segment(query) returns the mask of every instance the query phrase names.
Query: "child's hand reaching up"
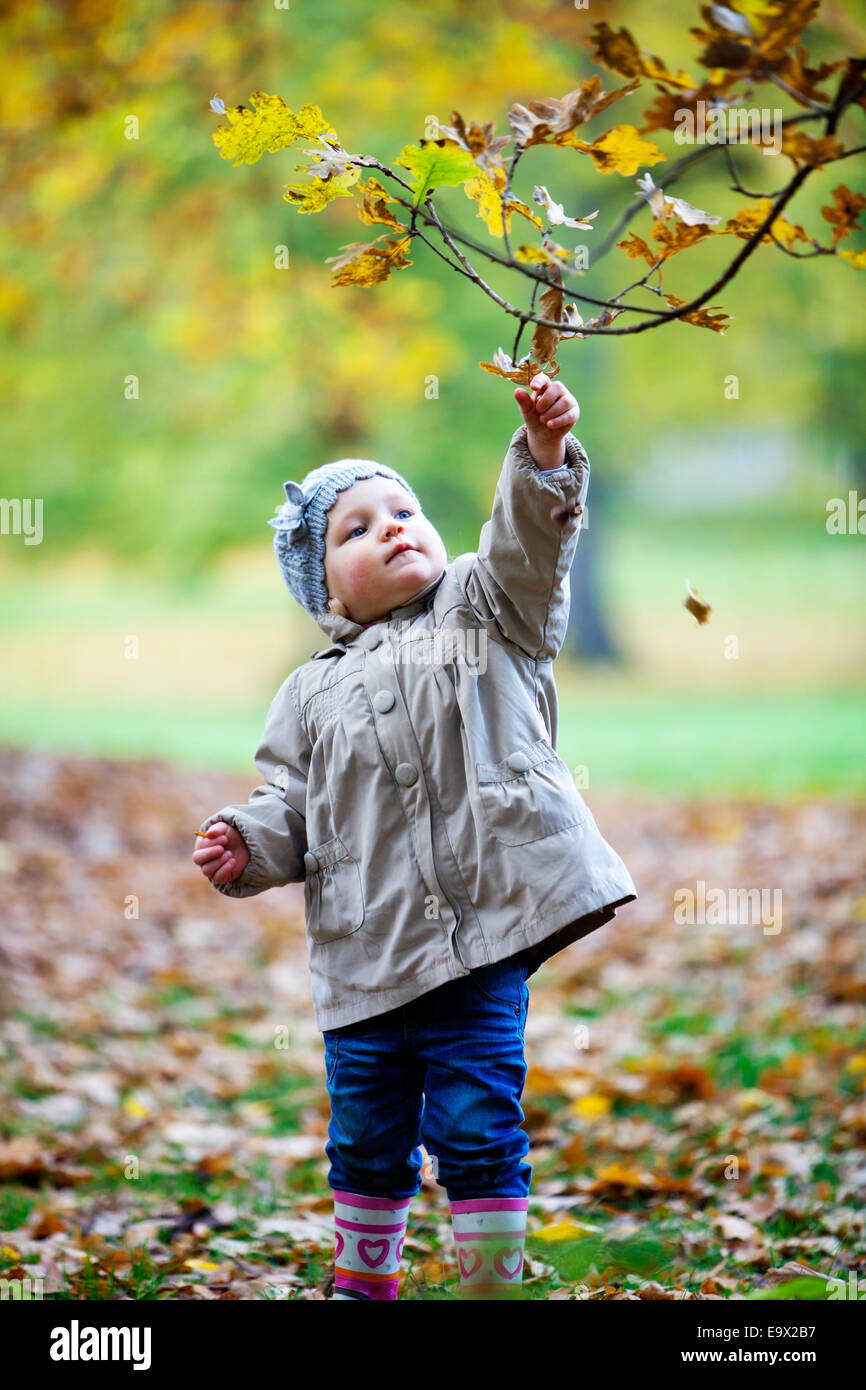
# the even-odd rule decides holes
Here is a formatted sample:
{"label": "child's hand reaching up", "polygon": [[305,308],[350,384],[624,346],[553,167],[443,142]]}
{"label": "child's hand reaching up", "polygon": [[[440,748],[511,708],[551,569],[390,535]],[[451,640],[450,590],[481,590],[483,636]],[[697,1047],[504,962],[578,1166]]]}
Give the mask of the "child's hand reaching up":
{"label": "child's hand reaching up", "polygon": [[193,852],[193,860],[200,867],[203,874],[215,884],[221,884],[233,881],[241,875],[249,862],[249,852],[240,832],[221,820],[213,823],[202,836],[204,843]]}
{"label": "child's hand reaching up", "polygon": [[580,411],[576,398],[560,382],[552,381],[545,373],[538,373],[529,384],[535,392],[534,398],[524,387],[515,388],[514,397],[520,409],[527,428],[527,441],[533,457],[540,468],[546,470],[562,466],[566,460],[564,438],[579,417]]}

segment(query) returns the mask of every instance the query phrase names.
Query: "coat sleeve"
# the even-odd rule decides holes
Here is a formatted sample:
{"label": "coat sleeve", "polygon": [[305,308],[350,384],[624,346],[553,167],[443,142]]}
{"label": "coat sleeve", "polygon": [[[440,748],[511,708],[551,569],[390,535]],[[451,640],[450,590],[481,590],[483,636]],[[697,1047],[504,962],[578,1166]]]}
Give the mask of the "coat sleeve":
{"label": "coat sleeve", "polygon": [[545,472],[537,466],[530,451],[524,423],[514,433],[498,480],[490,519],[482,526],[477,554],[465,581],[466,598],[481,624],[535,659],[554,658],[561,649],[566,633],[570,601],[569,572],[578,541],[589,481],[590,465],[584,449],[572,433],[565,435],[566,464]]}
{"label": "coat sleeve", "polygon": [[232,882],[211,885],[227,897],[244,898],[258,894],[270,888],[305,879],[304,856],[308,849],[306,833],[306,800],[311,748],[296,705],[290,676],[277,693],[270,707],[262,737],[255,755],[255,764],[264,782],[253,789],[246,804],[226,806],[201,822],[199,829],[203,831],[217,821],[226,821],[241,833],[251,858],[244,872]]}

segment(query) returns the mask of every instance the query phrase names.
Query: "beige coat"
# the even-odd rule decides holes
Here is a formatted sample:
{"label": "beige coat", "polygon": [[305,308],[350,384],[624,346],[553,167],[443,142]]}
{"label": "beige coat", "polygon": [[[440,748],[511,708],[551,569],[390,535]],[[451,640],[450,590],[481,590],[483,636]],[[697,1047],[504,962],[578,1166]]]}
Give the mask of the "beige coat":
{"label": "beige coat", "polygon": [[615,908],[638,897],[627,867],[601,834],[557,748],[558,712],[552,663],[564,640],[569,606],[569,571],[579,535],[591,467],[575,436],[566,435],[567,465],[550,472],[537,469],[522,424],[513,435],[498,482],[490,520],[482,527],[477,553],[461,554],[417,597],[368,628],[328,613],[318,621],[332,642],[290,673],[272,702],[255,760],[262,779],[245,804],[226,806],[200,823],[202,831],[219,819],[236,826],[249,848],[250,862],[241,877],[217,890],[238,899],[295,881],[304,881],[307,938],[317,1027],[323,1031],[383,1013],[474,969],[526,950],[531,972],[545,959],[614,916]]}

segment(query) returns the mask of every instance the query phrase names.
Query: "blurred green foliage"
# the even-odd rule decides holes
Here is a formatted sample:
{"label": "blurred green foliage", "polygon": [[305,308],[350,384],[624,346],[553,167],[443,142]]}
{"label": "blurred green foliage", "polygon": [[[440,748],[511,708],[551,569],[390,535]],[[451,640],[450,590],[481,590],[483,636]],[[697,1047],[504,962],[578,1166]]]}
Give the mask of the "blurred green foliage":
{"label": "blurred green foliage", "polygon": [[[295,0],[287,10],[253,0],[10,0],[0,14],[0,117],[6,130],[0,276],[0,495],[44,498],[44,543],[0,536],[8,682],[4,736],[237,764],[259,734],[268,698],[288,668],[322,641],[287,596],[270,553],[268,519],[282,500],[282,481],[344,454],[381,458],[409,476],[453,555],[475,547],[509,438],[521,420],[509,386],[476,366],[513,342],[514,322],[416,241],[412,266],[376,289],[332,289],[326,257],[381,230],[360,225],[348,198],[313,216],[300,216],[280,197],[301,159],[291,150],[234,170],[214,149],[211,97],[244,104],[256,88],[320,106],[348,149],[392,163],[400,148],[455,111],[506,133],[509,105],[564,94],[597,71],[609,91],[623,80],[590,62],[586,35],[601,17],[677,67],[695,70],[695,0],[648,9],[634,0],[594,4],[586,12],[556,0],[440,0],[421,6],[406,0]],[[734,320],[725,337],[682,323],[632,337],[572,339],[560,347],[561,377],[582,403],[577,432],[593,463],[589,541],[597,535],[602,601],[624,643],[627,663],[615,692],[564,674],[562,745],[567,760],[585,762],[591,735],[595,782],[677,786],[855,787],[862,728],[848,692],[863,685],[862,540],[826,536],[825,499],[866,483],[863,274],[837,259],[796,260],[763,246],[719,298]],[[698,459],[683,514],[644,507],[631,485],[683,430],[718,447],[734,431],[755,431],[755,473],[769,431],[799,442],[783,492],[713,514]],[[575,151],[535,148],[522,159],[514,192],[530,204],[536,182],[573,214],[599,207],[598,233],[569,233],[568,245],[602,239],[635,195],[636,179],[600,174]],[[786,214],[826,243],[830,232],[819,211],[841,181],[862,192],[862,156],[813,174]],[[863,51],[863,16],[827,0],[807,33],[811,62]],[[701,161],[675,193],[725,218],[743,205],[719,154]],[[702,244],[666,268],[665,289],[684,297],[708,285],[733,253],[730,238]],[[615,248],[590,272],[585,289],[602,297],[633,281],[642,268]],[[776,188],[789,177],[790,161],[747,150],[736,156],[746,188]],[[489,234],[461,188],[447,188],[435,199],[445,220],[483,242]],[[637,124],[657,91],[650,82],[589,124],[589,139],[620,120]],[[697,629],[680,607],[687,575],[715,606],[709,629]],[[122,636],[150,625],[152,655],[116,674]],[[99,600],[54,567],[95,557]],[[714,649],[728,631],[745,635],[738,677]],[[750,104],[797,110],[775,87],[760,83]],[[525,282],[492,267],[492,287],[517,299]],[[862,107],[845,118],[846,144],[864,143]],[[244,583],[246,558],[259,554],[268,578]],[[235,571],[221,581],[214,566],[238,547]],[[667,133],[653,133],[672,160],[684,152]],[[739,399],[725,399],[725,379],[739,376]],[[127,377],[139,378],[139,400],[124,398]],[[289,270],[274,267],[280,246],[289,247]],[[629,226],[646,235],[646,208]],[[133,115],[139,138],[124,138]]]}
{"label": "blurred green foliage", "polygon": [[[332,289],[325,258],[350,240],[373,239],[345,198],[314,217],[297,215],[280,197],[299,160],[290,150],[236,170],[220,159],[209,137],[219,121],[207,104],[216,91],[228,105],[245,102],[256,87],[320,105],[349,150],[392,162],[402,144],[419,138],[429,117],[494,120],[501,135],[510,103],[563,94],[596,70],[610,89],[622,80],[589,62],[586,34],[599,17],[630,26],[644,46],[694,70],[696,4],[680,0],[650,12],[632,0],[580,10],[549,0],[518,3],[297,2],[288,9],[240,0],[69,0],[50,6],[18,1],[1,18],[7,238],[0,259],[3,369],[1,491],[46,498],[46,542],[57,555],[91,541],[123,561],[151,564],[173,579],[186,579],[230,543],[271,540],[264,523],[281,499],[281,482],[342,453],[379,457],[408,472],[454,552],[473,547],[510,432],[521,422],[508,384],[482,374],[476,364],[513,340],[513,321],[416,241],[413,265],[376,290]],[[864,435],[863,392],[838,389],[844,371],[853,386],[862,348],[862,273],[824,257],[799,263],[764,247],[722,298],[735,323],[724,337],[682,323],[632,338],[572,340],[562,348],[563,378],[583,404],[579,432],[598,470],[615,479],[638,471],[646,444],[675,422],[706,428],[794,421],[813,437],[815,459],[854,448]],[[598,238],[635,195],[634,179],[600,175],[574,151],[537,148],[523,158],[515,191],[531,204],[533,183],[545,183],[569,211],[600,207]],[[666,271],[666,287],[683,296],[706,284],[732,254],[729,240],[696,248]],[[719,152],[676,188],[678,194],[727,216],[738,206]],[[787,213],[828,241],[820,210],[835,183],[856,177],[857,159],[815,174]],[[857,26],[839,5],[807,31],[815,58],[856,52]],[[740,156],[746,186],[778,186],[791,162],[754,150]],[[588,291],[611,292],[634,278],[635,264],[613,249],[587,281]],[[488,233],[461,188],[439,194],[443,215],[482,241]],[[616,121],[639,121],[656,90],[647,83],[615,106]],[[797,109],[773,86],[760,84],[754,101]],[[493,287],[522,294],[517,278],[493,267]],[[740,401],[725,401],[722,382],[733,371],[741,377]],[[654,133],[673,160],[684,151],[664,131]],[[125,399],[125,378],[139,378],[140,399]],[[590,138],[615,121],[604,112],[591,123]],[[289,247],[290,269],[273,266],[279,245]],[[438,378],[439,399],[424,398],[428,377]],[[138,119],[138,139],[125,139],[127,117]]]}

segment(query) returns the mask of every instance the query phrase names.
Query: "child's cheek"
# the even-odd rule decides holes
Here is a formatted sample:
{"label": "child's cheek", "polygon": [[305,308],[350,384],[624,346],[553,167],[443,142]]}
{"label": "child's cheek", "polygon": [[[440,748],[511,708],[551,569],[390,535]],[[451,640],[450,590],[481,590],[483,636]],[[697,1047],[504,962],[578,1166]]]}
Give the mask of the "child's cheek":
{"label": "child's cheek", "polygon": [[343,569],[344,584],[357,597],[362,598],[369,592],[372,583],[374,564],[372,558],[361,553],[361,547],[358,547],[358,553],[349,557]]}

